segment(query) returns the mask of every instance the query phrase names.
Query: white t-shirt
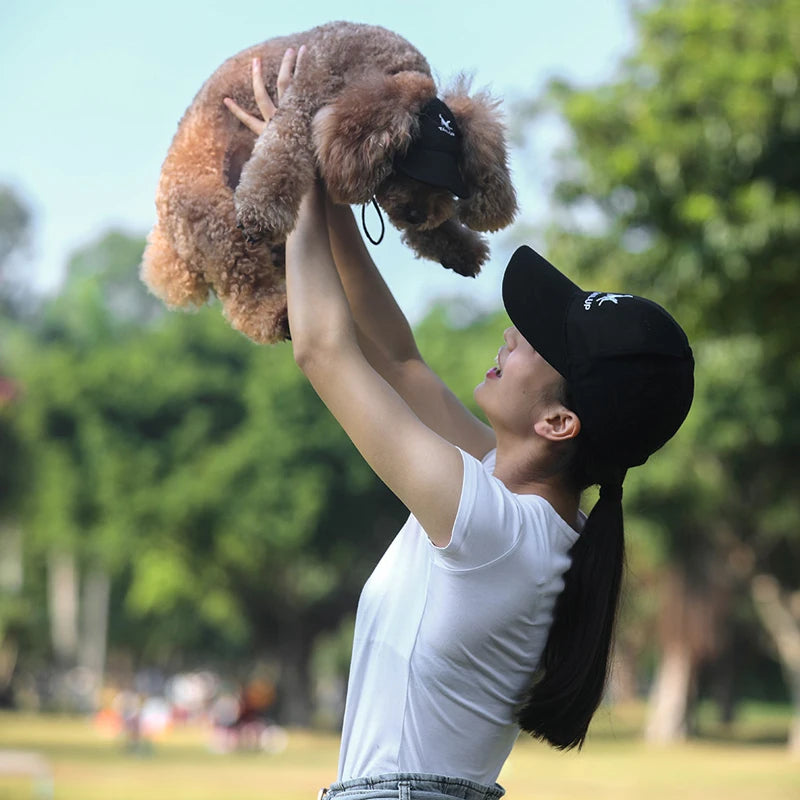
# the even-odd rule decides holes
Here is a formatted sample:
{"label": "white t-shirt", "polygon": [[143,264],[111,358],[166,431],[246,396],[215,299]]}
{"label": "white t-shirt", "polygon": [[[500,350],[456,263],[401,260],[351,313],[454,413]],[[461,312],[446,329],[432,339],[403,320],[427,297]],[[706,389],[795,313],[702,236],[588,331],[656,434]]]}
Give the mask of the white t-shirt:
{"label": "white t-shirt", "polygon": [[450,543],[444,548],[434,547],[413,514],[392,542],[363,589],[358,608],[339,763],[339,781],[396,772],[429,773],[469,779],[485,785],[494,784],[519,732],[514,711],[525,697],[547,639],[554,605],[570,562],[568,551],[579,536],[540,495],[515,495],[493,476],[494,450],[480,462],[463,451],[464,473],[461,497]]}

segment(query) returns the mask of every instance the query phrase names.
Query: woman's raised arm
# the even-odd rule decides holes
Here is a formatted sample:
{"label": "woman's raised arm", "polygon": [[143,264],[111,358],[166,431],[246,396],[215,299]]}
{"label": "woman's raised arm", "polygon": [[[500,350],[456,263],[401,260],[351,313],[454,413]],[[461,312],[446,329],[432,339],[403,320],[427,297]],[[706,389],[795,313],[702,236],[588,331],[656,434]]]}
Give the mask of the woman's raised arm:
{"label": "woman's raised arm", "polygon": [[420,419],[392,386],[372,367],[359,346],[355,323],[330,250],[323,188],[318,182],[302,201],[296,226],[286,242],[286,266],[288,310],[295,359],[322,400],[375,472],[419,520],[431,540],[440,547],[448,544],[458,507],[463,475],[463,463],[458,449],[436,433]]}
{"label": "woman's raised arm", "polygon": [[354,318],[362,350],[372,365],[398,392],[423,422],[444,438],[478,458],[482,458],[495,444],[494,432],[467,409],[425,362],[418,349],[410,326],[373,261],[364,243],[351,210],[348,206],[336,205],[328,197],[326,210],[330,243],[336,266]]}

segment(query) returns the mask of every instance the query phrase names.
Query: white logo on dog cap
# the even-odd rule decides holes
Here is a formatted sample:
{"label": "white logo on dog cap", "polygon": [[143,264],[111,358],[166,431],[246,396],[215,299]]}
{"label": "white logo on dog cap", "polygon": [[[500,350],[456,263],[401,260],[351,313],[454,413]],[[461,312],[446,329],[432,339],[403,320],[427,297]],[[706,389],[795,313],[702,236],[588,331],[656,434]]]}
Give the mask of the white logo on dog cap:
{"label": "white logo on dog cap", "polygon": [[439,116],[440,122],[438,129],[443,132],[451,136],[455,136],[455,133],[452,128],[452,122],[444,118],[440,112]]}
{"label": "white logo on dog cap", "polygon": [[585,300],[583,306],[585,310],[589,311],[596,299],[597,302],[597,307],[608,301],[616,305],[620,299],[634,297],[629,294],[619,294],[598,292],[590,293]]}

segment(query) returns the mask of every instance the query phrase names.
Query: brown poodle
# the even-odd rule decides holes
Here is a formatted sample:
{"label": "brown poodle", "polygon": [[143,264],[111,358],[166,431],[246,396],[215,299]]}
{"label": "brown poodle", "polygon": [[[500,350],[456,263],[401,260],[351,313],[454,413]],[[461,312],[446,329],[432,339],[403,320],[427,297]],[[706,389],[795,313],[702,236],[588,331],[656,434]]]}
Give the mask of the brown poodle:
{"label": "brown poodle", "polygon": [[[485,93],[469,97],[464,79],[442,98],[452,116],[438,127],[458,142],[457,190],[415,180],[411,163],[425,111],[440,108],[429,67],[423,56],[404,39],[380,27],[336,21],[293,36],[276,38],[246,50],[226,61],[202,87],[182,119],[163,166],[156,200],[158,220],[148,239],[142,267],[143,281],[170,306],[201,305],[214,290],[231,325],[256,342],[271,343],[288,337],[282,245],[294,225],[300,201],[319,172],[335,202],[366,203],[375,197],[407,244],[418,253],[464,275],[476,275],[489,252],[483,238],[474,231],[495,231],[511,223],[517,202],[508,169],[504,132],[495,101]],[[258,115],[250,81],[250,61],[259,56],[266,87],[276,87],[278,69],[285,49],[307,45],[303,65],[282,98],[276,115],[257,139],[222,103],[230,96],[241,108]]]}

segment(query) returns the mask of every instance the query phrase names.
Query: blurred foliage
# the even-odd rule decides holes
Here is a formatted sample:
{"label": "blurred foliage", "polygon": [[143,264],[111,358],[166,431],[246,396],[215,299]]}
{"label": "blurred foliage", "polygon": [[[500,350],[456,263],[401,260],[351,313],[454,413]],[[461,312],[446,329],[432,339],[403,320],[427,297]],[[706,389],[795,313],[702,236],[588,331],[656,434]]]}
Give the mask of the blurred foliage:
{"label": "blurred foliage", "polygon": [[26,471],[23,467],[25,456],[24,447],[11,421],[11,407],[19,393],[19,387],[5,375],[7,321],[16,316],[16,288],[8,273],[10,265],[24,248],[30,234],[31,212],[24,203],[11,188],[0,185],[0,456],[0,518],[15,506],[24,491]]}
{"label": "blurred foliage", "polygon": [[353,607],[365,572],[397,524],[401,510],[367,468],[294,365],[288,346],[258,348],[228,328],[215,307],[193,315],[164,315],[136,276],[144,242],[115,232],[74,256],[62,293],[44,307],[33,330],[17,328],[12,336],[7,366],[25,394],[14,415],[17,428],[26,444],[31,479],[22,511],[28,551],[41,565],[52,548],[76,552],[82,565],[99,564],[114,577],[111,645],[134,649],[138,659],[163,663],[201,656],[212,641],[214,654],[273,653],[289,639],[300,638],[307,650],[318,632],[332,627]]}
{"label": "blurred foliage", "polygon": [[18,316],[24,306],[30,290],[26,283],[24,274],[20,268],[24,263],[24,257],[29,248],[32,232],[32,214],[30,208],[14,189],[8,186],[0,185],[0,316]]}
{"label": "blurred foliage", "polygon": [[13,189],[7,186],[0,186],[0,276],[13,255],[22,249],[28,241],[31,221],[31,212]]}
{"label": "blurred foliage", "polygon": [[758,568],[776,572],[795,584],[800,554],[800,476],[796,468],[800,442],[800,361],[796,333],[800,286],[797,255],[800,237],[800,8],[797,0],[666,0],[658,4],[643,4],[636,13],[638,43],[611,83],[586,89],[555,80],[549,87],[547,107],[566,121],[568,137],[558,155],[560,179],[554,189],[557,223],[549,232],[548,253],[585,287],[644,294],[669,307],[688,332],[696,355],[696,398],[690,417],[678,437],[629,478],[631,509],[666,558],[683,557],[689,567],[705,568],[693,557],[705,549],[746,547]]}

